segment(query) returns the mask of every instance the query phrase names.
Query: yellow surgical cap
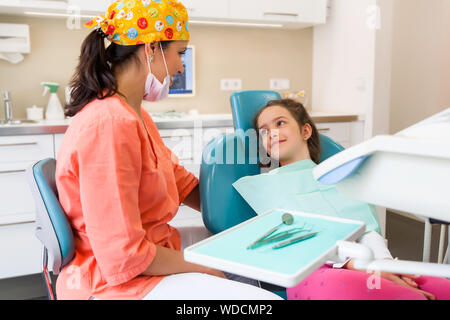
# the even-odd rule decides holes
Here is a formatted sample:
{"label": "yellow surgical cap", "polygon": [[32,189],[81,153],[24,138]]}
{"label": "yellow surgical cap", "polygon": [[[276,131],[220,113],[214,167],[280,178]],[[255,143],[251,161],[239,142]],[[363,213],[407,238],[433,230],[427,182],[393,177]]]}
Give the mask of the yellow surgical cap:
{"label": "yellow surgical cap", "polygon": [[187,10],[181,2],[174,0],[123,0],[116,1],[109,6],[106,15],[99,15],[84,25],[89,28],[99,25],[102,30],[108,37],[111,42],[121,45],[134,45],[158,41],[189,40],[188,17]]}

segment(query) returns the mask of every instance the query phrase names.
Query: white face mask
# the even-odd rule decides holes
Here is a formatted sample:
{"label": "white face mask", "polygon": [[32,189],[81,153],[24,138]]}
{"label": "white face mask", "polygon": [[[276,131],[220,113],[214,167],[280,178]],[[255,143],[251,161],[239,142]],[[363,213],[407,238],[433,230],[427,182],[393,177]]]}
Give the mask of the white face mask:
{"label": "white face mask", "polygon": [[148,67],[149,72],[146,80],[145,89],[145,93],[143,99],[147,101],[153,102],[162,100],[167,98],[169,94],[170,84],[171,78],[169,74],[164,54],[162,47],[160,42],[160,47],[164,63],[166,70],[166,76],[164,80],[163,84],[152,74],[150,64],[153,57],[147,57],[147,61]]}

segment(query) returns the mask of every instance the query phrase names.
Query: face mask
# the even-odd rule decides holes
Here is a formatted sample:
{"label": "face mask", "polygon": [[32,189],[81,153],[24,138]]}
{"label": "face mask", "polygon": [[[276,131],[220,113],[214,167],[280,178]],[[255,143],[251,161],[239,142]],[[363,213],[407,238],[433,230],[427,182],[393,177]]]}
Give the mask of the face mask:
{"label": "face mask", "polygon": [[163,83],[162,83],[152,74],[150,64],[153,57],[149,58],[147,56],[147,60],[148,68],[149,72],[146,80],[145,89],[144,100],[152,102],[159,101],[164,99],[168,97],[169,93],[171,77],[170,77],[166,63],[162,47],[160,42],[160,47],[162,54],[164,63],[166,70],[166,76]]}

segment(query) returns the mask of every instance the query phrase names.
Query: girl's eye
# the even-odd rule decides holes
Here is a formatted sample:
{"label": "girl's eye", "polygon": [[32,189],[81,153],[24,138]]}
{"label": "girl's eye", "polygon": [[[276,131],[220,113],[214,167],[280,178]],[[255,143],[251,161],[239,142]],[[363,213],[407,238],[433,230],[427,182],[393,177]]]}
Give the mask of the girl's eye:
{"label": "girl's eye", "polygon": [[178,53],[181,55],[184,55],[186,52],[186,50],[183,51]]}
{"label": "girl's eye", "polygon": [[279,126],[286,123],[285,121],[281,120],[277,122],[278,127]]}

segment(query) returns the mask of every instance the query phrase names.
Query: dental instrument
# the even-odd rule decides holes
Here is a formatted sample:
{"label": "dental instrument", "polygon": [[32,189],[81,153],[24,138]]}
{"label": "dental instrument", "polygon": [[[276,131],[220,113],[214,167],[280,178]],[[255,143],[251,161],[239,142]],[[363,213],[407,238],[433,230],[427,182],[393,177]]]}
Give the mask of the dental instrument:
{"label": "dental instrument", "polygon": [[248,247],[246,248],[249,249],[253,249],[259,247],[263,245],[268,244],[275,242],[284,240],[289,238],[294,235],[302,232],[311,231],[311,229],[305,229],[304,227],[304,223],[303,226],[299,228],[296,228],[281,232],[273,234],[272,236],[269,236],[255,243]]}
{"label": "dental instrument", "polygon": [[253,242],[247,246],[247,249],[250,249],[260,241],[266,238],[272,234],[280,228],[281,226],[286,225],[292,225],[294,221],[294,219],[292,215],[288,213],[284,213],[282,217],[282,223],[281,223],[268,231]]}
{"label": "dental instrument", "polygon": [[318,233],[319,232],[314,232],[298,237],[282,242],[276,245],[272,246],[272,249],[280,249],[291,245],[297,243],[311,238],[317,235]]}

